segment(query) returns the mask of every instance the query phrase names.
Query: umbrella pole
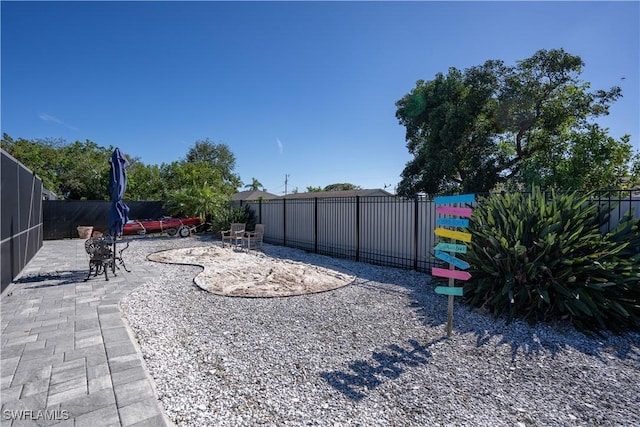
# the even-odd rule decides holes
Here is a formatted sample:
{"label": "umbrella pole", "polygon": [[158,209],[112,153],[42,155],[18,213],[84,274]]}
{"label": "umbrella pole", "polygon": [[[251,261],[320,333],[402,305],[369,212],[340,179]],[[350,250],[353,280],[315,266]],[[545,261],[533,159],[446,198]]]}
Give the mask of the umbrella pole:
{"label": "umbrella pole", "polygon": [[117,258],[116,257],[116,236],[113,236],[112,241],[113,239],[112,259],[113,257],[112,264],[112,272],[115,276],[115,271]]}

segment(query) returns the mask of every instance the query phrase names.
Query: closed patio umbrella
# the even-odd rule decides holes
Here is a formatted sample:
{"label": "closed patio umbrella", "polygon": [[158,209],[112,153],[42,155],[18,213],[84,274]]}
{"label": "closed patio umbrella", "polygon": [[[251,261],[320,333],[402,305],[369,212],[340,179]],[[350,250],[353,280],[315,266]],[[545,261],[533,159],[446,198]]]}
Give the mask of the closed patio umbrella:
{"label": "closed patio umbrella", "polygon": [[116,148],[113,153],[109,161],[110,165],[110,171],[109,190],[112,203],[109,214],[109,227],[108,231],[110,235],[114,237],[122,235],[124,225],[128,220],[129,207],[122,201],[126,190],[127,179],[126,168],[130,165],[121,152],[119,148]]}

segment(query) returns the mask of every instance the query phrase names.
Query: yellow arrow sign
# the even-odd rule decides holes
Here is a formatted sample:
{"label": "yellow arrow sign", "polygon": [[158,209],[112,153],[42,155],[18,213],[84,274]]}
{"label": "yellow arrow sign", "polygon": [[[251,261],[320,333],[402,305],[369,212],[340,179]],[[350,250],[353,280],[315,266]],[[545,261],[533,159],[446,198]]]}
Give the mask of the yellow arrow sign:
{"label": "yellow arrow sign", "polygon": [[434,230],[435,234],[442,237],[446,237],[466,242],[470,242],[472,237],[470,233],[461,232],[442,228],[439,227]]}

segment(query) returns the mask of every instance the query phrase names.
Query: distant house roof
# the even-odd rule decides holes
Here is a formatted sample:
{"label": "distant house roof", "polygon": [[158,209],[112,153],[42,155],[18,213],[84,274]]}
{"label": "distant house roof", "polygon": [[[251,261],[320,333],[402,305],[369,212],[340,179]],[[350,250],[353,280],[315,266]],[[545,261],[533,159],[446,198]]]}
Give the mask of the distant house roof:
{"label": "distant house roof", "polygon": [[277,195],[263,191],[253,191],[249,190],[247,191],[243,191],[236,193],[232,196],[232,201],[249,201],[261,199],[267,200],[271,199],[275,199],[279,197]]}
{"label": "distant house roof", "polygon": [[324,198],[337,198],[344,197],[367,196],[393,196],[393,194],[381,189],[362,189],[358,190],[331,191],[300,193],[293,193],[278,198],[295,199]]}
{"label": "distant house roof", "polygon": [[42,190],[42,194],[43,200],[57,200],[57,198],[56,194],[49,190],[48,190],[43,187]]}

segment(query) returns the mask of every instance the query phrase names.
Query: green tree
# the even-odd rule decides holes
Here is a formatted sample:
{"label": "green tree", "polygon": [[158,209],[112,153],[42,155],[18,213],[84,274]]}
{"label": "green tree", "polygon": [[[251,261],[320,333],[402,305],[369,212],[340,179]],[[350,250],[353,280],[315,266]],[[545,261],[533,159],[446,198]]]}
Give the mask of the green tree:
{"label": "green tree", "polygon": [[252,191],[257,191],[261,190],[263,191],[267,191],[264,187],[262,183],[261,183],[254,177],[252,177],[252,181],[251,183],[244,186],[244,188],[247,188]]}
{"label": "green tree", "polygon": [[[584,65],[581,58],[558,50],[539,50],[530,58],[517,62],[515,66],[507,66],[501,61],[493,61],[461,71],[452,67],[446,75],[440,73],[431,81],[418,81],[415,88],[396,103],[398,121],[406,127],[407,148],[414,158],[407,163],[397,190],[402,196],[423,192],[431,194],[456,191],[471,192],[489,191],[497,185],[528,186],[536,182],[565,187],[566,180],[547,179],[555,171],[570,170],[575,178],[570,185],[587,185],[591,188],[610,185],[611,172],[624,175],[632,154],[624,147],[629,144],[626,136],[619,141],[608,138],[606,129],[594,127],[593,118],[608,114],[609,106],[622,94],[619,86],[605,90],[590,91],[590,84],[579,79]],[[605,168],[595,174],[588,166],[576,170],[581,156],[596,152],[613,157]],[[542,171],[541,177],[534,177],[535,171]]]}
{"label": "green tree", "polygon": [[60,166],[62,162],[60,148],[64,144],[64,140],[46,139],[42,139],[30,140],[19,138],[15,140],[6,133],[3,133],[1,143],[4,150],[38,175],[43,180],[43,187],[53,192],[58,195],[62,195],[60,188],[60,175],[61,173]]}
{"label": "green tree", "polygon": [[316,186],[318,187],[310,186],[306,187],[307,192],[322,192],[337,191],[358,190],[362,187],[352,184],[348,183],[333,183],[335,184],[330,184],[324,187]]}
{"label": "green tree", "polygon": [[238,175],[234,173],[235,165],[235,157],[228,146],[224,144],[218,144],[214,143],[208,139],[196,141],[193,147],[190,148],[185,158],[185,162],[194,164],[203,163],[209,166],[213,171],[217,171],[221,179],[228,184],[233,185],[234,190],[241,186],[241,181]]}
{"label": "green tree", "polygon": [[618,141],[608,135],[606,131],[600,128],[597,124],[593,123],[586,126],[583,131],[573,131],[566,135],[563,141],[553,146],[548,150],[538,152],[530,158],[523,162],[519,172],[519,181],[541,188],[569,190],[596,190],[606,188],[622,188],[630,172],[628,164],[633,155],[633,150],[627,134]]}
{"label": "green tree", "polygon": [[640,151],[634,157],[631,166],[630,171],[627,177],[628,182],[623,185],[627,188],[640,188]]}
{"label": "green tree", "polygon": [[68,199],[109,200],[110,196],[108,189],[110,164],[109,160],[114,150],[113,146],[103,147],[89,140],[83,142],[77,141],[71,144],[63,145],[61,149],[60,181],[59,188],[61,193]]}
{"label": "green tree", "polygon": [[59,196],[72,199],[108,200],[109,158],[113,151],[113,147],[102,147],[89,140],[79,141],[69,144],[60,139],[40,139],[28,140],[21,138],[15,140],[4,132],[2,139],[2,148],[38,175],[43,181],[43,186]]}
{"label": "green tree", "polygon": [[164,200],[165,192],[159,165],[146,165],[136,158],[131,158],[127,156],[130,165],[127,169],[127,188],[125,197],[129,200]]}

